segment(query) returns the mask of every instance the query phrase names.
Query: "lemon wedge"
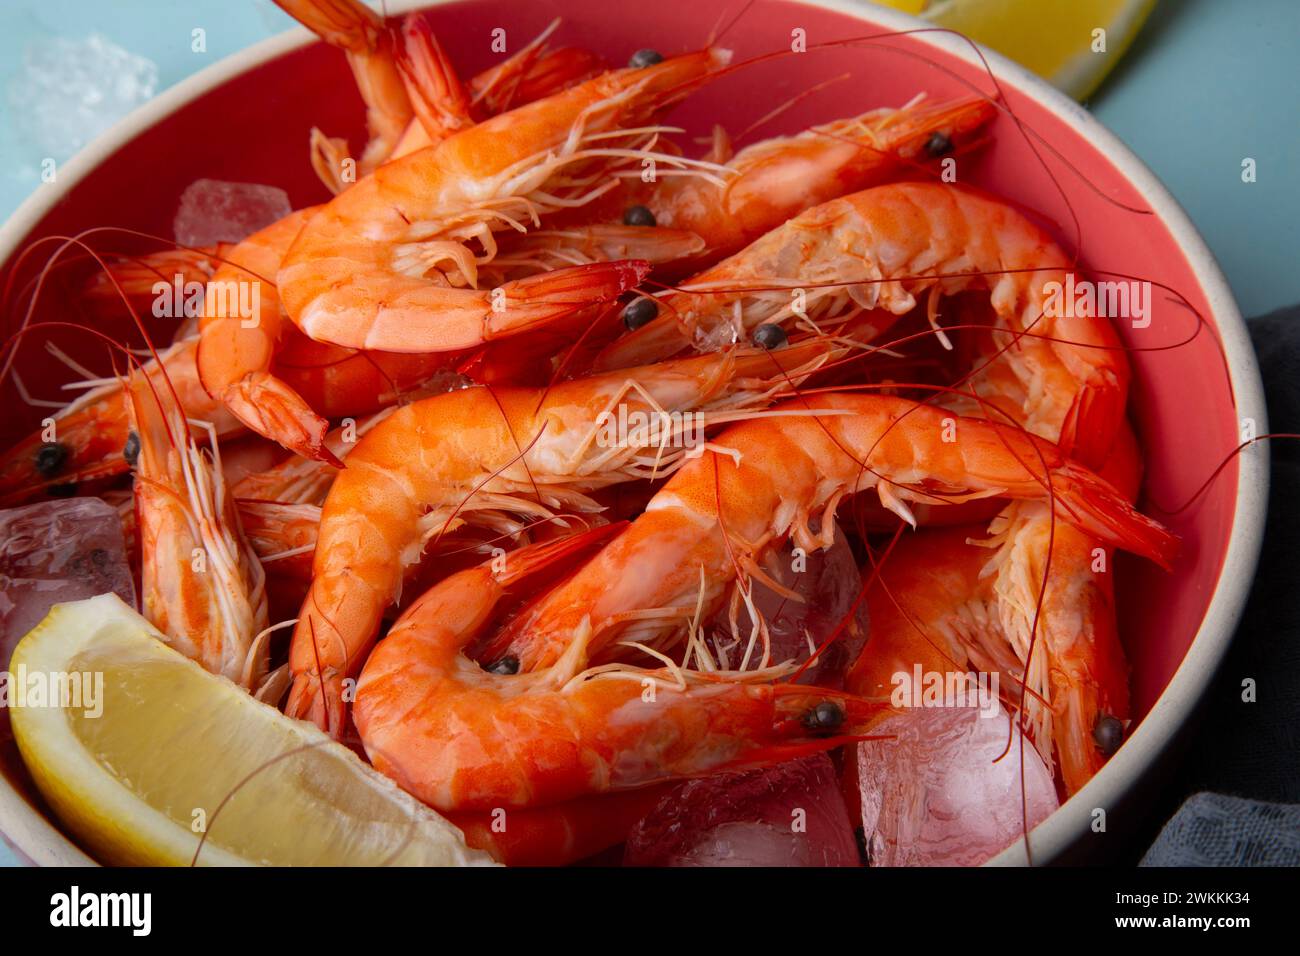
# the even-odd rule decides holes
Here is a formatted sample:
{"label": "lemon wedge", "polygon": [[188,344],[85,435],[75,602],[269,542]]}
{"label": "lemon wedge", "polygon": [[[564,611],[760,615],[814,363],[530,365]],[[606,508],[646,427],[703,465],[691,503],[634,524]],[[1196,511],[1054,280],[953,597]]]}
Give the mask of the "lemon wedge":
{"label": "lemon wedge", "polygon": [[489,865],[489,857],[466,846],[460,831],[310,724],[290,719],[164,645],[160,634],[114,594],[59,605],[19,643],[10,665],[7,691],[16,741],[36,784],[62,822],[104,863],[137,865]]}
{"label": "lemon wedge", "polygon": [[[884,5],[925,17],[937,25],[956,30],[1020,63],[1068,94],[1081,100],[1091,94],[1123,55],[1153,7],[1155,0],[876,0]],[[1104,30],[1104,50],[1093,48],[1100,45],[1096,30]]]}

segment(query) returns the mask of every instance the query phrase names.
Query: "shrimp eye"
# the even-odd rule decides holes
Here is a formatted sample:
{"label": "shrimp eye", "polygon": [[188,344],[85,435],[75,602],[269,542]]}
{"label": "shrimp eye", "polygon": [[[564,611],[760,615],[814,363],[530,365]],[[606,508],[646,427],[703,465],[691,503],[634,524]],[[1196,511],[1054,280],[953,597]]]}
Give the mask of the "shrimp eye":
{"label": "shrimp eye", "polygon": [[35,455],[35,469],[43,477],[52,477],[60,471],[66,462],[69,454],[68,446],[57,442],[41,444]]}
{"label": "shrimp eye", "polygon": [[139,435],[134,431],[130,431],[123,449],[123,456],[128,465],[134,467],[137,463],[141,447]]}
{"label": "shrimp eye", "polygon": [[651,210],[644,205],[632,205],[626,209],[623,215],[623,223],[628,226],[645,226],[652,227],[656,226],[657,222]]}
{"label": "shrimp eye", "polygon": [[936,130],[929,138],[926,143],[924,148],[927,154],[932,157],[940,157],[952,151],[953,147],[952,140],[945,133]]}
{"label": "shrimp eye", "polygon": [[785,345],[788,341],[788,337],[785,331],[780,325],[773,323],[765,323],[758,326],[753,333],[752,340],[756,346],[769,350],[775,350]]}
{"label": "shrimp eye", "polygon": [[814,732],[833,732],[841,727],[845,719],[845,711],[839,704],[833,701],[823,701],[805,712],[802,718],[802,722],[807,729]]}
{"label": "shrimp eye", "polygon": [[628,61],[629,68],[638,69],[648,67],[662,62],[664,58],[662,54],[655,50],[648,48],[643,48],[635,52]]}
{"label": "shrimp eye", "polygon": [[1109,756],[1115,753],[1119,749],[1124,737],[1124,728],[1122,722],[1117,718],[1113,716],[1102,714],[1095,724],[1092,733],[1095,745],[1102,754]]}
{"label": "shrimp eye", "polygon": [[622,315],[622,320],[628,329],[634,331],[645,325],[658,315],[658,304],[653,298],[639,298],[624,308]]}
{"label": "shrimp eye", "polygon": [[517,656],[511,655],[506,655],[489,665],[486,669],[489,673],[504,675],[513,675],[518,673],[520,668],[520,662]]}

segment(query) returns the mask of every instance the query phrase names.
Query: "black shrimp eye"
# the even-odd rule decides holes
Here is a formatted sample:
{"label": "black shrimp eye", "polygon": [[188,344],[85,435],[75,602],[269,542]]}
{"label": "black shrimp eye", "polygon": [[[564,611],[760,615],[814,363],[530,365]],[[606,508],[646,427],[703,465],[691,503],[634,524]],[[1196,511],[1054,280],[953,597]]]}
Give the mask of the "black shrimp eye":
{"label": "black shrimp eye", "polygon": [[929,138],[926,143],[924,148],[927,154],[932,157],[940,157],[952,151],[953,147],[953,143],[949,136],[939,131],[935,131]]}
{"label": "black shrimp eye", "polygon": [[653,227],[657,224],[656,219],[651,210],[644,205],[632,205],[626,209],[623,215],[623,223],[628,226],[644,226]]}
{"label": "black shrimp eye", "polygon": [[1098,719],[1093,728],[1093,739],[1099,751],[1106,756],[1112,755],[1118,750],[1124,739],[1124,730],[1123,723],[1117,718],[1103,713]]}
{"label": "black shrimp eye", "polygon": [[634,331],[647,324],[657,316],[659,310],[658,303],[652,298],[644,297],[636,300],[625,307],[622,313],[622,321],[629,330]]}
{"label": "black shrimp eye", "polygon": [[486,668],[489,673],[504,675],[513,675],[518,673],[520,668],[520,662],[517,656],[511,655],[506,655],[494,662]]}
{"label": "black shrimp eye", "polygon": [[841,705],[830,700],[821,702],[804,713],[802,721],[806,728],[814,732],[831,732],[840,728],[845,720],[845,712]]}
{"label": "black shrimp eye", "polygon": [[130,431],[123,449],[123,456],[128,465],[134,467],[137,463],[141,447],[139,435],[134,431]]}
{"label": "black shrimp eye", "polygon": [[648,67],[662,62],[664,58],[662,54],[653,49],[647,48],[643,48],[635,52],[629,60],[628,65],[630,68],[637,69]]}
{"label": "black shrimp eye", "polygon": [[788,337],[785,331],[780,325],[773,323],[765,323],[758,326],[754,331],[752,337],[753,343],[757,346],[769,350],[779,349],[788,342]]}
{"label": "black shrimp eye", "polygon": [[35,469],[43,477],[54,477],[62,468],[69,457],[69,449],[66,445],[56,442],[41,444],[35,455]]}

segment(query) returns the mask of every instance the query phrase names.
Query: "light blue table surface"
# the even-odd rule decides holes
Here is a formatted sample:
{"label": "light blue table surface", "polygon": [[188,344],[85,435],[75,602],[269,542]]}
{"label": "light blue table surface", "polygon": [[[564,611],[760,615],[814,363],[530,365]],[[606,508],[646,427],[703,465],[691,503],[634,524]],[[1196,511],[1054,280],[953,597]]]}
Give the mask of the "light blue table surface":
{"label": "light blue table surface", "polygon": [[[1099,119],[1125,141],[1163,180],[1205,237],[1227,276],[1245,315],[1256,315],[1300,300],[1300,196],[1295,159],[1300,153],[1300,110],[1295,106],[1300,55],[1300,3],[1295,0],[1162,0],[1130,52],[1090,105]],[[266,0],[5,0],[0,6],[0,90],[20,67],[24,48],[34,39],[52,36],[83,37],[95,31],[158,65],[160,90],[227,55],[293,25],[291,20]],[[37,186],[33,172],[41,159],[16,136],[6,97],[0,97],[0,214],[7,215]],[[1241,181],[1241,162],[1247,156],[1256,160],[1257,182],[1248,184]],[[190,39],[194,27],[206,30],[207,53],[192,53]],[[0,844],[0,865],[15,865],[12,855]]]}

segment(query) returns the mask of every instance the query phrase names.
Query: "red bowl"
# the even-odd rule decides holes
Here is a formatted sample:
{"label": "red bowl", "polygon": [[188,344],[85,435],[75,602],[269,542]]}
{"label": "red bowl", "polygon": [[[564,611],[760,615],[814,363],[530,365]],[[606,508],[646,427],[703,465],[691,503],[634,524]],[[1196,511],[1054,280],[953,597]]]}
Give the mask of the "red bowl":
{"label": "red bowl", "polygon": [[[803,29],[809,50],[760,63],[702,89],[678,109],[670,121],[702,135],[717,121],[737,133],[798,93],[847,72],[852,79],[831,84],[761,128],[763,136],[791,131],[876,106],[898,106],[922,89],[935,98],[1000,90],[1007,110],[995,121],[991,147],[958,160],[958,180],[991,190],[1040,215],[1092,271],[1145,278],[1154,284],[1152,320],[1146,328],[1121,327],[1136,371],[1130,412],[1148,458],[1143,503],[1171,510],[1187,501],[1235,446],[1246,419],[1262,435],[1266,421],[1258,370],[1239,312],[1212,256],[1180,208],[1145,166],[1082,108],[1012,62],[943,31],[927,31],[920,20],[852,2],[803,3],[757,0],[720,40],[738,61],[791,47],[792,30]],[[60,169],[55,183],[40,187],[0,232],[0,258],[11,272],[15,253],[39,237],[112,224],[169,237],[178,197],[189,183],[201,177],[277,185],[287,190],[296,208],[328,198],[308,167],[306,143],[312,125],[362,141],[364,115],[343,57],[298,30],[258,44],[185,80],[128,117]],[[1135,729],[1101,773],[1031,834],[1035,861],[1052,860],[1089,833],[1093,807],[1113,807],[1152,766],[1186,720],[1226,649],[1253,576],[1266,508],[1267,452],[1261,444],[1232,461],[1190,508],[1155,513],[1184,540],[1173,574],[1121,556],[1118,576],[1121,632],[1132,663]],[[603,0],[561,0],[528,8],[506,0],[438,4],[430,16],[463,72],[476,72],[500,58],[490,50],[491,30],[503,26],[512,51],[562,14],[557,41],[593,49],[616,64],[644,46],[672,53],[697,47],[744,5],[681,0],[621,5],[615,17]],[[11,760],[0,793],[0,829],[36,863],[86,860],[45,818]],[[33,336],[24,347],[24,378],[50,390],[66,370],[47,361]],[[42,417],[7,394],[11,415],[0,437],[10,441]],[[59,342],[88,361],[104,364],[102,346],[64,334]],[[94,240],[99,249],[157,248],[111,234]],[[1024,860],[1024,844],[1006,850],[999,862]],[[42,315],[67,307],[55,293]],[[826,49],[822,43],[869,37]],[[396,10],[422,4],[389,3]]]}

